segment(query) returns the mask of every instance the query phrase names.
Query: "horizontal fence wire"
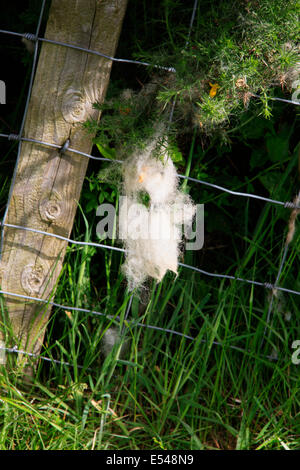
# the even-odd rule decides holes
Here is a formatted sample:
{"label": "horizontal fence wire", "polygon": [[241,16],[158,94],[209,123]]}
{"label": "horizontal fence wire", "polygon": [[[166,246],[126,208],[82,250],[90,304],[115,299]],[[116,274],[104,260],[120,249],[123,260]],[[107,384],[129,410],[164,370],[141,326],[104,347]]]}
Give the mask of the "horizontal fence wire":
{"label": "horizontal fence wire", "polygon": [[[53,306],[66,311],[77,311],[82,313],[86,313],[103,317],[109,320],[121,323],[121,318],[117,316],[108,315],[104,313],[83,308],[69,306],[36,297],[28,296],[20,294],[13,294],[0,289],[0,293],[6,295],[10,295],[17,298],[21,298]],[[173,329],[165,328],[147,324],[132,320],[127,322],[128,326],[133,327],[142,327],[155,330],[163,333],[167,333],[175,335],[191,341],[196,341],[198,338],[177,331]],[[21,350],[20,351],[15,344],[15,346],[11,348],[0,346],[0,349],[9,353],[16,353],[26,355],[34,358],[69,366],[73,366],[68,362],[60,361],[37,354]],[[240,347],[220,341],[213,340],[211,343],[213,345],[231,349],[251,355],[255,355],[250,350],[246,350]],[[277,357],[273,355],[260,355],[259,357],[271,360],[277,360]],[[201,338],[200,343],[207,344],[207,340]],[[77,366],[82,368],[85,366],[79,365]],[[130,310],[127,307],[127,312]]]}
{"label": "horizontal fence wire", "polygon": [[[300,102],[299,101],[291,100],[286,99],[278,97],[269,97],[271,96],[267,97],[268,100],[284,102],[285,103],[292,104],[298,106],[299,106]],[[251,96],[254,97],[261,99],[262,97],[262,96],[257,94],[251,93]]]}
{"label": "horizontal fence wire", "polygon": [[[40,354],[37,354],[30,352],[18,349],[17,344],[11,348],[0,346],[0,351],[8,353],[22,355],[27,356],[36,360],[40,360],[64,366],[73,367],[74,365],[69,362],[44,356]],[[161,328],[156,326],[139,323],[136,323],[134,326],[144,327],[155,330],[173,334],[178,335],[190,340],[195,341],[198,339],[176,331],[171,329]],[[228,348],[242,353],[247,354],[252,357],[257,356],[250,350],[246,350],[240,347],[222,342],[218,341],[212,341],[211,344],[215,346],[220,346],[224,348]],[[257,357],[270,361],[277,361],[278,359],[277,355],[260,355]],[[75,365],[81,369],[85,369],[88,371],[92,371],[92,369],[79,364]],[[206,340],[202,339],[201,339],[199,343],[206,344],[210,343]]]}
{"label": "horizontal fence wire", "polygon": [[[289,209],[300,209],[300,206],[296,204],[292,201],[281,201],[254,194],[232,190],[228,188],[218,185],[209,182],[204,180],[198,179],[188,176],[181,174],[177,174],[178,178],[183,179],[199,184],[210,187],[235,196],[250,198],[282,206]],[[123,164],[124,162],[122,160],[105,158],[96,156],[73,149],[68,147],[64,148],[65,144],[61,146],[57,144],[46,142],[30,138],[21,137],[16,134],[8,134],[0,133],[0,137],[10,140],[22,141],[27,142],[39,144],[58,149],[62,154],[64,150],[73,153],[95,160],[104,161],[110,163],[118,163]]]}
{"label": "horizontal fence wire", "polygon": [[[34,232],[60,239],[72,244],[84,246],[90,246],[122,252],[126,251],[122,248],[91,242],[81,242],[51,233],[23,226],[15,225],[6,223],[7,210],[11,199],[22,142],[30,142],[58,149],[62,154],[68,151],[94,160],[123,163],[121,160],[112,160],[102,157],[95,156],[69,148],[70,141],[61,146],[56,144],[28,138],[22,136],[30,98],[33,84],[33,80],[37,61],[38,46],[39,42],[43,42],[59,46],[67,47],[84,52],[97,55],[115,62],[139,65],[160,69],[176,74],[176,70],[173,66],[167,67],[136,60],[112,57],[103,53],[79,46],[40,37],[39,33],[45,7],[46,0],[43,0],[35,34],[29,33],[21,33],[0,29],[0,33],[24,38],[34,43],[34,55],[32,69],[24,114],[19,134],[6,134],[0,133],[0,137],[18,141],[18,152],[16,164],[5,213],[2,222],[1,254],[3,245],[3,231],[4,227]],[[224,274],[210,273],[199,268],[182,263],[177,263],[182,267],[212,277],[243,282],[270,289],[274,295],[274,291],[281,291],[293,294],[300,295],[300,292],[281,287],[277,285],[286,257],[288,245],[286,245],[277,276],[275,284],[265,283]],[[209,182],[184,175],[178,174],[179,178],[210,187],[235,196],[251,198],[282,206],[289,209],[300,209],[300,205],[290,201],[280,201],[253,194],[235,191]],[[110,320],[120,322],[120,318],[109,315],[96,311],[78,307],[67,306],[45,299],[0,290],[0,294],[6,295],[34,302],[38,302],[69,311],[76,311],[100,316]],[[174,330],[132,321],[128,322],[127,317],[131,307],[132,295],[128,304],[125,317],[126,322],[134,326],[144,327],[179,336],[195,342],[196,338]],[[0,350],[10,353],[18,354],[72,367],[71,363],[58,360],[18,349],[16,345],[11,348],[0,346]],[[235,345],[228,344],[218,341],[212,341],[213,345],[231,348],[244,353],[254,354]],[[188,35],[185,47],[189,44],[190,37],[197,7],[199,0],[195,0],[192,13]],[[299,106],[300,102],[277,97],[267,97],[269,99]],[[176,102],[174,99],[170,114],[171,123]],[[269,356],[259,356],[271,360],[276,359],[275,355]],[[253,97],[261,99],[260,95],[250,93]],[[267,324],[270,319],[270,309],[268,313]],[[200,342],[207,343],[203,338]],[[79,369],[84,367],[78,365]]]}
{"label": "horizontal fence wire", "polygon": [[[126,253],[126,249],[94,242],[86,242],[74,240],[63,236],[48,232],[40,230],[22,226],[6,223],[2,224],[0,221],[0,226],[4,226],[10,228],[23,230],[36,233],[55,238],[65,241],[71,244],[101,248]],[[266,282],[261,282],[253,280],[236,277],[232,275],[212,273],[201,269],[194,266],[179,262],[178,265],[185,268],[192,270],[204,275],[216,278],[225,279],[247,283],[266,288],[274,291],[275,287],[272,283]],[[297,295],[300,295],[300,291],[297,291],[282,287],[276,285],[276,290],[277,290]]]}
{"label": "horizontal fence wire", "polygon": [[[176,73],[176,69],[171,66],[168,67],[156,64],[130,59],[126,59],[113,57],[105,54],[98,51],[93,50],[76,45],[62,42],[40,37],[36,33],[36,35],[29,33],[20,33],[12,31],[0,29],[0,33],[5,34],[21,37],[31,41],[35,43],[39,42],[43,42],[51,44],[58,45],[70,48],[92,54],[100,56],[114,62],[126,63],[145,66],[163,70],[172,73]],[[297,106],[300,105],[300,101],[292,100],[287,99],[278,97],[266,97],[250,92],[250,96],[262,99],[262,98],[292,104]],[[187,46],[189,41],[188,39],[186,44]],[[193,16],[195,13],[193,10]],[[172,118],[172,111],[171,116]]]}
{"label": "horizontal fence wire", "polygon": [[[56,359],[43,356],[42,355],[18,349],[18,348],[15,344],[15,346],[11,348],[5,347],[0,346],[0,351],[5,351],[6,353],[10,353],[27,356],[35,359],[42,360],[48,362],[66,366],[72,366],[74,365],[68,362]],[[77,365],[78,368],[83,368],[85,367],[81,365]],[[87,370],[92,370],[88,368]],[[1,403],[1,398],[0,401]]]}
{"label": "horizontal fence wire", "polygon": [[32,41],[34,43],[38,41],[56,45],[62,46],[92,54],[105,58],[113,62],[117,62],[131,64],[140,65],[154,68],[164,70],[169,72],[176,73],[175,67],[167,67],[159,65],[141,61],[130,59],[125,59],[113,57],[97,51],[86,48],[73,44],[61,42],[46,38],[39,37],[36,35],[29,33],[21,33],[0,29],[0,33],[21,37],[28,40]]}

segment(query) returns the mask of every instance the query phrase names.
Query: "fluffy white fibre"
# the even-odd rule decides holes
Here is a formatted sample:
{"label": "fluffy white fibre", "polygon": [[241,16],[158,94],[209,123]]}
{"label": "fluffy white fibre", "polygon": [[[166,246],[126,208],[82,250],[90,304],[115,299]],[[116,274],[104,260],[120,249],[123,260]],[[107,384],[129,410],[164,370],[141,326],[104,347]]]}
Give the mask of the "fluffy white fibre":
{"label": "fluffy white fibre", "polygon": [[[118,343],[120,343],[121,339],[118,327],[112,326],[106,330],[103,336],[101,346],[103,355],[106,357],[110,354],[114,346]],[[125,339],[122,344],[121,349],[120,347],[119,357],[123,357],[126,352],[128,348],[128,341],[129,340]]]}
{"label": "fluffy white fibre", "polygon": [[[119,236],[123,239],[126,251],[126,259],[123,269],[127,277],[130,290],[140,286],[149,276],[160,282],[168,270],[172,271],[177,274],[178,264],[179,248],[182,238],[182,224],[191,224],[195,213],[195,207],[188,195],[178,191],[178,179],[175,167],[165,148],[160,147],[160,151],[156,157],[157,138],[155,138],[143,152],[134,155],[124,163],[124,190],[125,196],[121,199],[119,219]],[[147,206],[141,203],[141,194],[149,196],[149,205]]]}
{"label": "fluffy white fibre", "polygon": [[130,159],[125,167],[124,176],[124,180],[125,194],[131,194],[135,195],[142,191],[146,191],[150,197],[151,203],[170,203],[174,200],[178,182],[175,168],[171,159],[167,155],[165,149],[161,159],[152,156],[155,148],[152,143],[146,151],[140,155],[135,155]]}
{"label": "fluffy white fibre", "polygon": [[104,334],[102,340],[102,350],[104,354],[105,358],[111,352],[114,346],[119,340],[119,332],[117,328],[113,327],[110,327]]}

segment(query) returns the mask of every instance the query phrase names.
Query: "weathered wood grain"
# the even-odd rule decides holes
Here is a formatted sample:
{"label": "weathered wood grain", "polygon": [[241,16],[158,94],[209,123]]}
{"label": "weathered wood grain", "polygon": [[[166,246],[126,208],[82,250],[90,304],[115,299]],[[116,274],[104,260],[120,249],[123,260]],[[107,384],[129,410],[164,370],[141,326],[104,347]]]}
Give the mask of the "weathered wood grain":
{"label": "weathered wood grain", "polygon": [[[107,89],[112,62],[101,57],[65,47],[46,43],[42,44],[24,131],[25,137],[61,145],[69,138],[71,148],[90,153],[92,147],[91,136],[87,136],[82,124],[88,117],[99,118],[98,113],[92,106],[94,102],[103,100]],[[88,162],[87,158],[70,152],[62,155],[57,151],[38,144],[23,142],[14,186],[6,223],[21,225],[69,237],[72,227]],[[51,237],[22,230],[5,227],[4,241],[0,272],[0,282],[3,290],[46,299],[55,292],[66,249],[66,242]],[[88,48],[113,56],[117,45],[127,0],[53,0],[44,37]],[[40,303],[21,300],[6,295],[6,303],[13,330],[19,341],[19,346],[39,354],[43,339],[45,326],[51,309]]]}

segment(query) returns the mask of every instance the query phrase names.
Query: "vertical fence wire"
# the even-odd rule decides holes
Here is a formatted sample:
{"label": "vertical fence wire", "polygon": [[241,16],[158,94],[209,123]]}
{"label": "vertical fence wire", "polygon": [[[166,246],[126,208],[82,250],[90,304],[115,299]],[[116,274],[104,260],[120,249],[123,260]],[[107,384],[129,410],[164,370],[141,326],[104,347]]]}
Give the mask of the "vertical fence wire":
{"label": "vertical fence wire", "polygon": [[[29,84],[29,87],[22,120],[20,128],[19,135],[21,137],[23,133],[30,100],[33,84],[37,62],[39,43],[37,39],[39,35],[40,30],[45,7],[46,0],[42,0],[42,3],[35,35],[34,53],[32,67]],[[7,216],[9,206],[12,196],[16,178],[18,165],[20,158],[22,141],[19,139],[17,155],[14,171],[13,174],[10,188],[7,202],[4,214],[2,221],[2,227],[0,246],[0,260],[1,260],[3,248],[4,236],[4,226]]]}

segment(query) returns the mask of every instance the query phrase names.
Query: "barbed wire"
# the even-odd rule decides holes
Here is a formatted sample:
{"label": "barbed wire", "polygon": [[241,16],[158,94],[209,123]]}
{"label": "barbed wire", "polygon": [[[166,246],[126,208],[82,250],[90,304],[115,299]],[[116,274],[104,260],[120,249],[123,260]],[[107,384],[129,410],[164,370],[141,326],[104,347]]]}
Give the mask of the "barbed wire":
{"label": "barbed wire", "polygon": [[[34,43],[34,51],[32,69],[30,77],[29,86],[24,112],[19,134],[6,134],[0,133],[0,137],[18,141],[18,152],[5,212],[0,226],[2,227],[1,242],[1,255],[3,250],[3,236],[5,227],[33,232],[63,240],[71,244],[96,247],[121,252],[126,252],[123,248],[92,242],[83,242],[33,228],[11,224],[5,222],[15,182],[17,169],[21,151],[21,142],[30,142],[58,149],[62,154],[68,151],[94,160],[123,163],[121,160],[112,160],[102,157],[94,156],[68,147],[71,141],[66,142],[61,146],[56,144],[28,138],[22,136],[29,104],[37,61],[38,49],[40,42],[66,47],[103,57],[114,62],[133,64],[161,69],[175,74],[177,70],[173,67],[166,67],[137,60],[117,58],[83,47],[46,38],[39,37],[40,29],[45,7],[46,0],[42,0],[41,9],[35,34],[29,33],[21,33],[0,29],[0,33],[21,37]],[[270,289],[273,294],[275,290],[300,295],[300,292],[277,286],[286,259],[287,249],[286,244],[277,276],[274,284],[241,278],[230,275],[211,273],[196,267],[182,263],[178,263],[181,267],[192,270],[207,276],[248,283]],[[186,179],[192,182],[208,186],[226,193],[236,196],[251,198],[282,206],[289,209],[300,209],[299,205],[289,201],[280,201],[253,194],[235,191],[209,182],[184,175],[178,174],[179,178]],[[96,311],[78,307],[67,306],[45,299],[0,290],[0,294],[6,295],[31,301],[38,302],[69,311],[76,311],[100,316],[115,321],[120,321],[120,317],[112,316]],[[129,299],[125,315],[125,322],[134,326],[144,327],[176,335],[195,342],[196,338],[171,329],[164,328],[135,321],[128,322],[127,318],[130,310],[133,298],[133,293]],[[0,350],[10,353],[26,355],[33,358],[68,366],[73,366],[73,364],[18,349],[16,345],[11,348],[0,346]],[[185,47],[188,46],[198,3],[199,0],[195,0]],[[237,350],[244,353],[254,354],[248,351],[236,346],[213,340],[212,344]],[[300,102],[277,97],[267,97],[271,100],[280,101],[299,106]],[[171,124],[176,103],[176,98],[172,103],[169,120]],[[266,329],[270,318],[270,309],[267,316]],[[274,356],[263,356],[269,360],[274,360]],[[252,97],[263,98],[260,96],[252,93]],[[203,338],[200,342],[208,343]],[[80,369],[85,366],[77,365]]]}

